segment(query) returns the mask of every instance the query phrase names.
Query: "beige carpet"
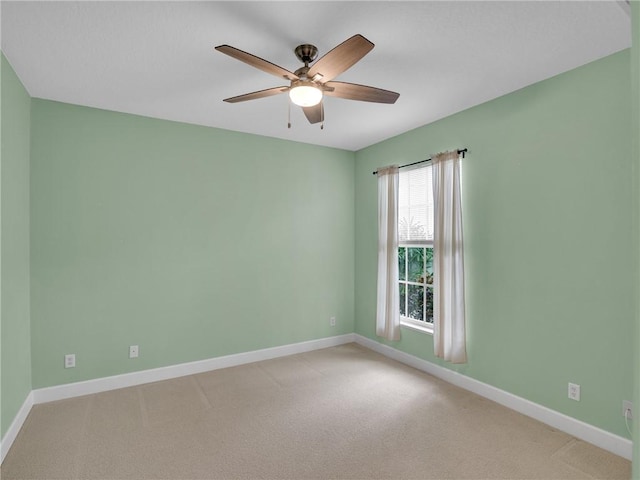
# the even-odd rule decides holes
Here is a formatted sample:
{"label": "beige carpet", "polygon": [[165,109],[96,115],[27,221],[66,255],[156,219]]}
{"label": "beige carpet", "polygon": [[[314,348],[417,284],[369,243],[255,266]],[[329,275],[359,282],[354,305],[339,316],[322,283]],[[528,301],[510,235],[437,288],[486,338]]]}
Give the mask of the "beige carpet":
{"label": "beige carpet", "polygon": [[601,478],[630,478],[630,462],[517,413],[354,344],[347,345],[151,384],[34,406],[1,469],[2,479],[214,479],[218,478],[295,479],[445,478],[449,479],[528,478],[553,479]]}

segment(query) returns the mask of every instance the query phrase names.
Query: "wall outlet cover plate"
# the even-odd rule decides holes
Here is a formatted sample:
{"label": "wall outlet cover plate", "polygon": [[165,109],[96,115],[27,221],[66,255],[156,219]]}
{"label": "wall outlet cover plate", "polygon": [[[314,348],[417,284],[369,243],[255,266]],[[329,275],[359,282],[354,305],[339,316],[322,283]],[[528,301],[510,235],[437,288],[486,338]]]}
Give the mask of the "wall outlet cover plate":
{"label": "wall outlet cover plate", "polygon": [[568,383],[568,398],[576,401],[580,401],[580,385],[572,383]]}
{"label": "wall outlet cover plate", "polygon": [[75,354],[66,354],[64,358],[64,367],[67,368],[73,368],[77,365],[76,364]]}

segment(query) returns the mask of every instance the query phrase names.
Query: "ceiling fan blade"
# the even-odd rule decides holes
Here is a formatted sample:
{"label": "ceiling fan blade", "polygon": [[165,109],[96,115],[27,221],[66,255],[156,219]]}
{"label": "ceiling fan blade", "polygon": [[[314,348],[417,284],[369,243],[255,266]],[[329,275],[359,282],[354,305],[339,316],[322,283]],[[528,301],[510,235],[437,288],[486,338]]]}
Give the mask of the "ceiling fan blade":
{"label": "ceiling fan blade", "polygon": [[324,86],[332,88],[333,90],[328,89],[324,91],[325,95],[346,99],[370,102],[392,104],[396,102],[400,95],[398,93],[374,87],[343,82],[332,82],[324,83]]}
{"label": "ceiling fan blade", "polygon": [[314,106],[310,107],[301,107],[304,113],[310,123],[313,124],[321,122],[324,120],[324,114],[323,101]]}
{"label": "ceiling fan blade", "polygon": [[237,96],[228,98],[223,100],[225,102],[232,103],[236,103],[251,100],[267,97],[283,93],[289,90],[289,86],[281,86],[253,92]]}
{"label": "ceiling fan blade", "polygon": [[[324,83],[331,80],[349,68],[357,62],[373,49],[374,44],[360,34],[356,34],[331,50],[311,66],[307,74],[308,78]],[[315,78],[317,74],[322,76],[318,78]]]}
{"label": "ceiling fan blade", "polygon": [[261,58],[228,45],[222,45],[215,47],[215,49],[227,55],[273,75],[290,80],[297,80],[299,77],[292,72]]}

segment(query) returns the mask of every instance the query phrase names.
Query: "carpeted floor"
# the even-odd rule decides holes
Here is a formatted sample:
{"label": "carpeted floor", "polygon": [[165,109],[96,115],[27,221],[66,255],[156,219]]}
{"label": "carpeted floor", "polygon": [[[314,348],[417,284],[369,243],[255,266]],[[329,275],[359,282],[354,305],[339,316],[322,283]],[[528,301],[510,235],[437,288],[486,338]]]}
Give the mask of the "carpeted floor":
{"label": "carpeted floor", "polygon": [[354,344],[341,346],[187,377],[34,406],[1,469],[2,479],[243,479],[305,479],[444,478],[449,479],[528,478],[551,479],[630,478],[630,462],[506,408]]}

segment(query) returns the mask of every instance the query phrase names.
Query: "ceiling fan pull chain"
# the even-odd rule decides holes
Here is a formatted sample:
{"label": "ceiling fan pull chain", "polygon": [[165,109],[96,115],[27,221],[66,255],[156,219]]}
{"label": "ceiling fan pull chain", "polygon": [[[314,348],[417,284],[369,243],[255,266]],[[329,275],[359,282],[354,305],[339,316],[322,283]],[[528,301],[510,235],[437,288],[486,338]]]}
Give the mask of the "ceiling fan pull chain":
{"label": "ceiling fan pull chain", "polygon": [[291,126],[291,101],[289,100],[287,101],[288,107],[288,127],[290,130]]}
{"label": "ceiling fan pull chain", "polygon": [[325,129],[324,128],[324,102],[322,102],[321,105],[321,130]]}

